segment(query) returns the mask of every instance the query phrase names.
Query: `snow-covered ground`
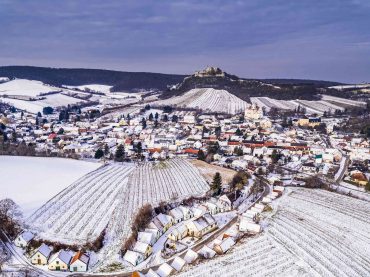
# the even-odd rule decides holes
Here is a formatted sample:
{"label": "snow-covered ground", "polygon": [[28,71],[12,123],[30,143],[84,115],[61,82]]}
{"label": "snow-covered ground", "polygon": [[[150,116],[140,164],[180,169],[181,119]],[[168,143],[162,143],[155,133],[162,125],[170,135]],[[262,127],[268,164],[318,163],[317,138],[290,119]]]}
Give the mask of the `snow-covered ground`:
{"label": "snow-covered ground", "polygon": [[69,159],[53,158],[29,157],[0,156],[0,174],[1,178],[0,185],[0,199],[7,198],[13,199],[21,208],[25,216],[29,215],[38,208],[45,202],[65,188],[72,182],[89,172],[99,167],[100,164]]}
{"label": "snow-covered ground", "polygon": [[187,267],[179,276],[370,276],[370,238],[368,233],[370,208],[370,203],[327,191],[296,188],[279,200],[277,210],[263,225],[267,224],[266,231],[257,237],[253,237],[241,242],[227,254],[194,266]]}
{"label": "snow-covered ground", "polygon": [[45,84],[40,81],[31,80],[23,79],[16,79],[0,84],[0,94],[15,95],[37,96],[41,93],[45,93],[53,91],[60,91],[61,89],[59,88],[50,86]]}
{"label": "snow-covered ground", "polygon": [[95,84],[86,84],[88,85],[74,86],[63,86],[65,87],[73,89],[86,90],[86,91],[90,90],[91,91],[105,93],[109,93],[112,86],[107,85]]}
{"label": "snow-covered ground", "polygon": [[211,88],[203,88],[201,89],[193,89],[180,96],[170,98],[165,100],[161,100],[157,101],[152,104],[153,106],[157,105],[161,106],[168,105],[181,107],[194,108],[203,109],[201,110],[208,111],[225,113],[234,114],[239,113],[244,111],[249,105],[247,102],[239,98],[225,90],[218,90]]}

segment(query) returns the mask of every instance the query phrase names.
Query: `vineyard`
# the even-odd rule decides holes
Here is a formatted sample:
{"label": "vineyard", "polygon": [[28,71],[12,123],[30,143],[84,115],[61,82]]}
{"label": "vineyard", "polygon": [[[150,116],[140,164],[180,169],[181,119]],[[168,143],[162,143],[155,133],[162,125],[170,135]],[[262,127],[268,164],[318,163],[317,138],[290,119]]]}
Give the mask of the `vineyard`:
{"label": "vineyard", "polygon": [[153,103],[153,106],[163,106],[167,105],[188,108],[201,109],[207,111],[223,113],[236,114],[244,111],[249,105],[248,103],[243,100],[224,90],[218,90],[210,88],[205,88],[201,89],[193,89],[180,96],[173,97],[165,100],[161,100]]}
{"label": "vineyard", "polygon": [[366,103],[357,101],[336,97],[326,95],[322,95],[322,99],[317,101],[299,100],[291,100],[287,101],[283,100],[278,100],[267,97],[251,97],[251,102],[261,107],[264,107],[267,112],[273,108],[280,110],[294,110],[299,107],[305,109],[307,114],[317,114],[321,115],[327,112],[334,113],[336,110],[343,111],[347,108],[360,107],[364,107]]}
{"label": "vineyard", "polygon": [[107,236],[110,240],[99,253],[100,261],[95,267],[97,269],[102,268],[111,261],[106,257],[113,257],[119,252],[120,248],[125,240],[130,234],[131,221],[137,209],[146,203],[150,203],[154,207],[158,205],[161,201],[172,201],[184,199],[193,196],[200,196],[210,189],[207,183],[194,166],[184,159],[176,158],[170,160],[158,163],[144,163],[136,167],[129,176],[125,191],[120,195],[118,208],[116,210],[111,221],[108,226],[108,232]]}
{"label": "vineyard", "polygon": [[82,244],[88,241],[92,241],[99,236],[108,223],[110,217],[117,203],[117,196],[126,186],[129,173],[133,170],[134,166],[128,165],[111,165],[100,168],[86,175],[75,182],[45,204],[32,215],[27,220],[32,229],[39,233],[40,238],[71,244]]}
{"label": "vineyard", "polygon": [[299,276],[370,276],[370,237],[368,233],[370,206],[368,202],[320,190],[296,189],[289,194],[283,197],[278,204],[277,212],[270,218],[266,220],[268,226],[264,234],[256,238],[251,238],[237,246],[232,252],[203,264],[192,267],[179,276]]}
{"label": "vineyard", "polygon": [[146,203],[151,203],[154,207],[162,201],[169,201],[180,200],[195,195],[203,195],[209,188],[208,184],[195,167],[187,161],[179,158],[175,158],[167,161],[156,163],[144,163],[136,165],[130,164],[110,164],[91,172],[78,180],[47,202],[27,219],[30,229],[36,232],[40,238],[64,243],[81,245],[95,240],[105,228],[109,242],[103,247],[101,255],[105,257],[117,254],[122,244],[130,234],[131,220],[138,209]]}

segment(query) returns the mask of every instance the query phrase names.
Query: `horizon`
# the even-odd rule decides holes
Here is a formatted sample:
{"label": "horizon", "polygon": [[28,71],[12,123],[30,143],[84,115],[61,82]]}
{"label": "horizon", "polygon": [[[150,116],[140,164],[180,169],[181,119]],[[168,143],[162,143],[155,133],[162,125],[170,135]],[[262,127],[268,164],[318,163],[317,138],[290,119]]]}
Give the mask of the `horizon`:
{"label": "horizon", "polygon": [[361,83],[370,81],[370,34],[368,27],[370,23],[370,4],[365,0],[341,1],[275,1],[271,4],[267,1],[212,1],[212,3],[195,1],[167,1],[152,3],[148,1],[127,1],[124,5],[119,1],[64,1],[57,7],[50,1],[25,2],[0,0],[0,14],[2,21],[0,31],[5,39],[0,41],[0,64],[6,66],[36,66],[41,67],[99,69],[133,72],[148,72],[170,74],[188,75],[209,65],[217,66],[225,71],[246,79],[296,79],[319,80],[347,83]]}

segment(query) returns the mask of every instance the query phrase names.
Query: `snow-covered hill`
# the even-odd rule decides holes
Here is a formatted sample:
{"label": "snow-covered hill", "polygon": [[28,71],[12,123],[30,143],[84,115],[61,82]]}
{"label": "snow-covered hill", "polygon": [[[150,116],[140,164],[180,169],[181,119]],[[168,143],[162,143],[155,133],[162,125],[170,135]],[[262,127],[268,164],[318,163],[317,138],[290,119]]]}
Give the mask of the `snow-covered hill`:
{"label": "snow-covered hill", "polygon": [[249,105],[247,102],[239,98],[225,90],[219,90],[211,88],[204,88],[200,89],[193,89],[187,92],[180,96],[173,97],[165,100],[161,100],[153,103],[153,105],[163,106],[167,105],[174,106],[190,108],[194,108],[201,109],[205,111],[218,112],[223,113],[236,114],[244,111]]}
{"label": "snow-covered hill", "polygon": [[0,84],[0,95],[4,94],[9,95],[20,95],[34,97],[40,95],[40,93],[46,93],[56,91],[60,91],[61,89],[59,88],[50,86],[43,83],[39,81],[22,79],[16,79]]}

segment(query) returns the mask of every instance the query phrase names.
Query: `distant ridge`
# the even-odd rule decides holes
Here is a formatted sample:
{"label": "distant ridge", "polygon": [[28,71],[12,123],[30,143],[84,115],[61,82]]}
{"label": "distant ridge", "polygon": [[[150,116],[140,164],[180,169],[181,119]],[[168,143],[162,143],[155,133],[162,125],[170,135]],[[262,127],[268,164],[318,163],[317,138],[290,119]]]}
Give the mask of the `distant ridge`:
{"label": "distant ridge", "polygon": [[297,98],[306,99],[316,99],[318,91],[329,86],[341,85],[341,83],[327,81],[284,79],[246,79],[227,73],[216,67],[208,67],[189,76],[184,75],[143,72],[127,72],[111,70],[97,69],[71,68],[58,68],[27,66],[2,66],[0,69],[0,77],[17,78],[42,81],[44,83],[56,86],[66,85],[73,86],[77,86],[89,84],[99,84],[112,86],[112,91],[124,91],[133,92],[141,90],[154,90],[164,92],[162,97],[167,98],[176,95],[180,95],[186,91],[195,88],[213,88],[226,90],[244,100],[248,101],[251,96],[265,96],[274,97],[280,99],[293,99]]}

